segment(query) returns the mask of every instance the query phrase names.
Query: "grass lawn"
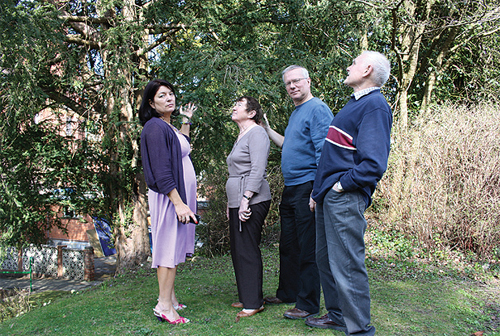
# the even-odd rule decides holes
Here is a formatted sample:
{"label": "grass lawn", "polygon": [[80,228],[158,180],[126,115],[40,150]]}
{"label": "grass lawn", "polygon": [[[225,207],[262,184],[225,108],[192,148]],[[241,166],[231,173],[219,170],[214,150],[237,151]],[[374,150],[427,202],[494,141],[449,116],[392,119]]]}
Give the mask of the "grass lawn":
{"label": "grass lawn", "polygon": [[[230,255],[216,258],[197,258],[180,266],[176,282],[176,293],[181,302],[188,307],[180,313],[191,320],[190,324],[174,326],[158,322],[152,313],[158,294],[155,272],[145,266],[132,272],[110,279],[91,289],[75,293],[40,293],[31,297],[38,307],[18,317],[7,320],[0,324],[0,335],[224,335],[344,335],[344,333],[307,327],[302,320],[287,320],[282,313],[293,305],[267,305],[265,311],[255,316],[235,322],[237,310],[229,305],[237,300],[237,292]],[[491,282],[480,282],[461,277],[445,270],[407,262],[396,263],[381,259],[367,259],[372,297],[372,322],[377,330],[377,335],[430,335],[463,336],[483,331],[485,335],[500,335],[500,298],[498,285]],[[263,248],[264,268],[264,295],[274,295],[278,280],[278,252],[276,247]],[[326,313],[322,300],[321,314]]]}

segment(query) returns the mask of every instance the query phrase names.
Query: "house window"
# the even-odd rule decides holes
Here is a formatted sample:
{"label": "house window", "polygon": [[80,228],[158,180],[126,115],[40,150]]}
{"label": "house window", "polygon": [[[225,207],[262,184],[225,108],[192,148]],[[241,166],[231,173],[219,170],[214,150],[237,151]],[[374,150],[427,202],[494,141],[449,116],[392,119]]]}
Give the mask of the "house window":
{"label": "house window", "polygon": [[64,206],[63,213],[63,217],[66,218],[78,218],[76,211],[69,206]]}

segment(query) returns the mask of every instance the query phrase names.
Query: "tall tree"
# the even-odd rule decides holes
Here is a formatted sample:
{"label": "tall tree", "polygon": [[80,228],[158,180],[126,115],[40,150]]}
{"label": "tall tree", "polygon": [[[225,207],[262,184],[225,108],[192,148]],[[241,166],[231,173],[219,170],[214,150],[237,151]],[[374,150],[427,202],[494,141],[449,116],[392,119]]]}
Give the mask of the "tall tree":
{"label": "tall tree", "polygon": [[[16,37],[23,42],[15,48],[3,43],[2,69],[6,85],[3,98],[8,97],[8,111],[15,111],[17,101],[30,101],[24,108],[23,120],[27,122],[43,109],[62,109],[78,115],[87,134],[93,133],[100,146],[100,160],[93,165],[104,201],[94,203],[94,211],[113,215],[119,270],[143,261],[149,252],[146,220],[145,185],[140,168],[138,145],[139,129],[135,113],[140,102],[141,90],[151,78],[161,76],[174,82],[178,89],[180,103],[195,100],[201,107],[193,137],[195,148],[203,147],[203,154],[194,152],[197,171],[220,165],[225,159],[225,149],[229,148],[234,127],[229,121],[227,111],[237,94],[253,94],[261,99],[274,123],[283,130],[290,108],[285,91],[281,85],[280,72],[285,65],[293,63],[304,64],[310,69],[317,84],[335,103],[338,99],[332,87],[338,86],[337,77],[330,78],[342,61],[334,36],[333,28],[319,19],[332,11],[336,5],[328,3],[315,6],[306,5],[300,1],[273,2],[247,1],[201,1],[179,2],[174,1],[108,0],[93,1],[73,0],[12,0],[3,3],[2,8],[26,20],[13,19],[2,22],[14,32],[16,26],[27,33],[8,38],[14,45]],[[78,182],[67,180],[66,185],[76,189]],[[90,125],[97,125],[96,130],[90,131]]]}
{"label": "tall tree", "polygon": [[[444,22],[434,23],[432,33],[426,35],[428,48],[422,58],[422,64],[420,68],[420,75],[425,78],[425,84],[422,95],[421,110],[426,110],[431,102],[431,98],[438,81],[451,66],[461,65],[461,59],[471,48],[479,47],[488,51],[479,52],[474,56],[470,55],[466,58],[472,58],[477,66],[490,57],[497,49],[498,45],[489,40],[489,37],[500,38],[500,2],[496,1],[482,2],[459,3],[455,6],[446,6],[442,4],[439,9],[445,18]],[[470,72],[478,72],[470,68]]]}
{"label": "tall tree", "polygon": [[[93,170],[87,169],[100,159],[92,143],[81,137],[67,137],[64,133],[64,126],[68,126],[65,132],[74,132],[72,119],[61,118],[61,110],[47,102],[43,89],[46,77],[59,71],[52,62],[47,64],[47,54],[55,55],[59,52],[55,47],[62,35],[55,34],[56,28],[50,19],[56,19],[46,7],[30,2],[17,5],[15,1],[5,1],[0,4],[0,24],[1,28],[0,49],[0,114],[2,122],[0,126],[0,212],[0,243],[20,248],[30,243],[44,243],[50,226],[58,226],[64,230],[56,210],[62,207],[71,207],[88,206],[89,197],[85,198],[81,190],[85,190],[88,196],[96,190],[98,183]],[[80,181],[80,189],[66,189],[67,185],[66,181]],[[52,109],[50,124],[42,117],[44,110],[49,107]],[[48,19],[48,23],[44,25],[39,24]],[[71,57],[65,63],[72,64]],[[42,46],[39,41],[45,41]]]}
{"label": "tall tree", "polygon": [[[385,23],[390,24],[390,41],[379,40],[380,35],[374,35],[375,40],[371,40],[371,45],[390,43],[390,48],[394,53],[397,66],[396,74],[397,82],[397,112],[401,123],[405,128],[408,123],[409,104],[413,104],[413,110],[426,110],[438,80],[446,70],[460,62],[469,48],[487,41],[490,36],[499,37],[500,11],[500,3],[496,0],[481,1],[477,0],[464,1],[452,0],[401,0],[395,3],[390,1],[380,0],[366,1],[356,0],[362,5],[370,19],[376,21],[373,9],[385,16]],[[482,59],[486,55],[479,54],[474,56]]]}
{"label": "tall tree", "polygon": [[[331,2],[322,2],[315,5],[306,5],[299,1],[289,1],[285,3],[248,1],[217,9],[217,14],[208,7],[206,14],[209,21],[197,20],[196,30],[198,34],[180,48],[172,48],[164,51],[160,60],[152,65],[160,77],[173,78],[184,89],[183,98],[186,102],[194,98],[199,103],[202,111],[195,125],[202,130],[195,135],[193,156],[203,169],[203,177],[209,177],[213,183],[208,191],[217,212],[210,215],[211,225],[207,231],[204,227],[198,228],[207,246],[212,241],[216,251],[227,251],[227,235],[225,231],[225,206],[220,199],[225,193],[218,177],[227,174],[225,159],[237,134],[235,126],[230,119],[230,110],[236,96],[248,94],[258,98],[274,128],[283,133],[288,122],[288,117],[295,107],[287,94],[280,73],[287,65],[300,64],[309,69],[313,84],[313,94],[323,99],[336,111],[349,98],[348,90],[342,83],[346,74],[345,70],[358,50],[357,41],[350,32],[349,22],[356,12],[343,3]],[[280,165],[280,150],[272,145],[269,166]],[[278,218],[271,215],[267,222],[270,227],[276,223]],[[218,17],[221,23],[216,26],[214,17]],[[277,207],[270,212],[277,213]],[[274,192],[279,194],[278,188]]]}
{"label": "tall tree", "polygon": [[[139,14],[135,11],[136,1],[98,1],[94,3],[85,1],[48,1],[10,1],[2,3],[2,10],[12,15],[5,18],[3,25],[11,30],[2,41],[2,71],[5,87],[2,93],[3,110],[10,120],[14,120],[20,133],[26,133],[26,125],[32,124],[36,114],[47,108],[54,112],[63,110],[79,116],[81,126],[87,134],[92,133],[99,140],[101,156],[98,161],[86,165],[99,179],[96,190],[103,196],[100,203],[93,203],[94,208],[87,207],[87,211],[114,216],[119,269],[144,261],[148,254],[148,247],[145,196],[145,184],[138,165],[137,129],[134,112],[140,92],[134,86],[140,87],[147,79],[144,75],[146,55],[155,45],[148,43],[149,29],[157,29],[151,25],[138,28]],[[45,169],[40,182],[51,191],[46,172],[55,168],[53,162],[36,162],[36,157],[32,151],[30,160]],[[84,181],[69,178],[61,185],[83,193],[88,185]],[[175,33],[180,27],[165,24],[157,28],[158,32]],[[80,143],[66,152],[74,154],[83,150]],[[12,164],[6,166],[6,171],[12,171],[16,166]],[[15,144],[15,134],[11,134],[10,141]],[[27,221],[28,225],[37,226],[36,222]],[[90,132],[90,125],[98,125],[94,130]]]}

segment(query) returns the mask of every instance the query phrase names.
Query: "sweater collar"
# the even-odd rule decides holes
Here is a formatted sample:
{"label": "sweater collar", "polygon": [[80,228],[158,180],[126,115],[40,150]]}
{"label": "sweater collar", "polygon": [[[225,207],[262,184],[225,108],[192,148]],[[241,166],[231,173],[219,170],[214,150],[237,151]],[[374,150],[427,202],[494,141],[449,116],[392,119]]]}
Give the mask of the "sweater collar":
{"label": "sweater collar", "polygon": [[353,97],[357,100],[359,100],[359,99],[373,91],[378,90],[380,90],[380,87],[370,87],[356,92],[351,95]]}

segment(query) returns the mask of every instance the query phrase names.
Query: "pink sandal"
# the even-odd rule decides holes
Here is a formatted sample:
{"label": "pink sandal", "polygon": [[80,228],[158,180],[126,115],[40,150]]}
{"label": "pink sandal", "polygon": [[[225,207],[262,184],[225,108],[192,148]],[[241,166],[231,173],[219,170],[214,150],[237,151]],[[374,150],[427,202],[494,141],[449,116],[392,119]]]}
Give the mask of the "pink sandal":
{"label": "pink sandal", "polygon": [[177,311],[187,308],[187,306],[183,304],[179,304],[176,306],[174,306],[174,309]]}
{"label": "pink sandal", "polygon": [[[173,306],[176,311],[181,310],[185,308],[187,308],[187,306],[183,304],[178,304],[176,307],[175,305]],[[160,301],[159,297],[157,300],[158,301]]]}
{"label": "pink sandal", "polygon": [[179,319],[172,321],[168,319],[165,315],[153,308],[154,314],[158,319],[160,322],[164,322],[165,321],[169,323],[174,325],[179,324],[189,323],[191,321],[188,319],[183,317],[179,317]]}

